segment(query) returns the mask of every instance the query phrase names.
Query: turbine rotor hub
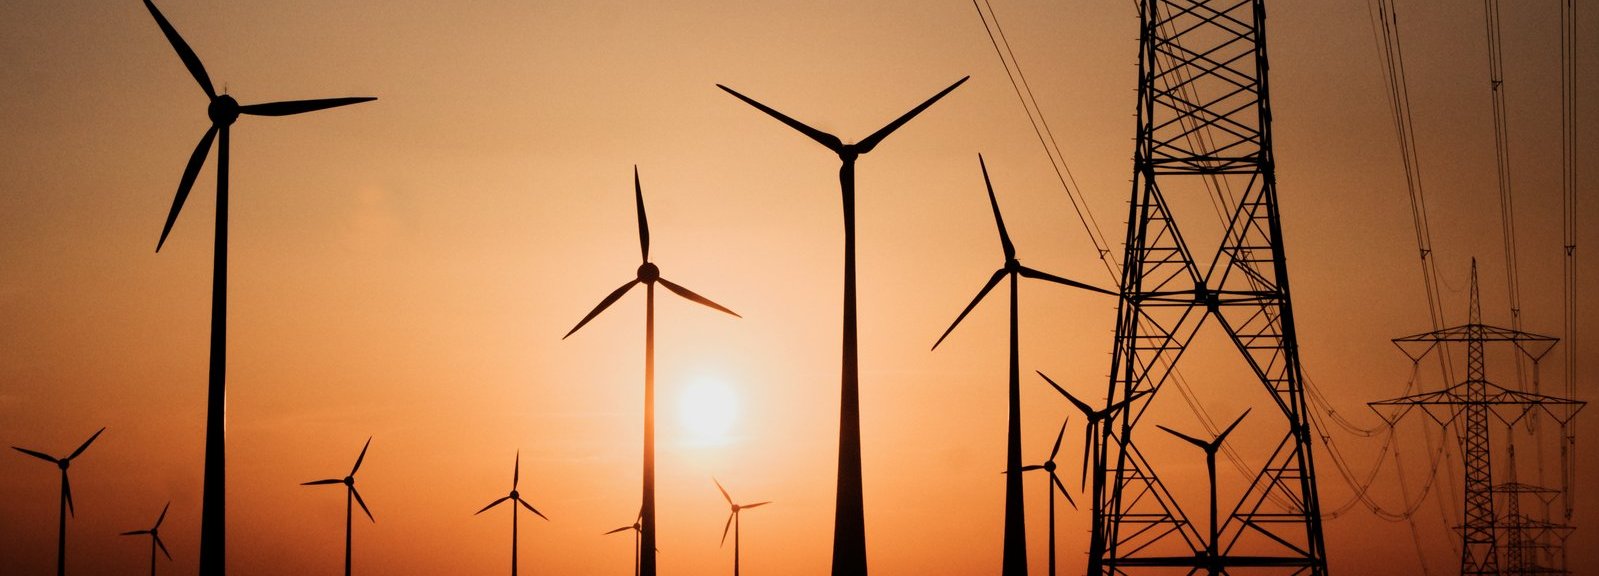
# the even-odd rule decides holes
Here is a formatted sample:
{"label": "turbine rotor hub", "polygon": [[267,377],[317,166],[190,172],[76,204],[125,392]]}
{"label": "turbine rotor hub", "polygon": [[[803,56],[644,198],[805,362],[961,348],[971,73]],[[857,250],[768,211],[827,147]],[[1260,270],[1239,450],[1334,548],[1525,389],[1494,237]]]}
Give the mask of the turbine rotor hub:
{"label": "turbine rotor hub", "polygon": [[1046,461],[1043,465],[1043,469],[1047,472],[1053,473],[1057,469],[1056,463],[1052,460]]}
{"label": "turbine rotor hub", "polygon": [[519,497],[519,492],[516,490],[512,490],[509,495],[511,499],[518,499]]}
{"label": "turbine rotor hub", "polygon": [[56,461],[59,468],[64,471],[67,470],[70,464],[70,460],[64,459]]}
{"label": "turbine rotor hub", "polygon": [[658,267],[654,264],[650,262],[645,262],[638,268],[637,273],[638,280],[645,283],[653,283],[660,278],[660,272]]}
{"label": "turbine rotor hub", "polygon": [[229,126],[235,122],[240,114],[240,105],[231,95],[224,94],[212,100],[208,107],[208,115],[215,125],[222,127]]}
{"label": "turbine rotor hub", "polygon": [[342,483],[347,486],[353,486],[354,481],[353,476],[347,476],[342,479]]}
{"label": "turbine rotor hub", "polygon": [[731,508],[734,513],[738,512],[740,510],[740,506],[736,504],[732,504]]}

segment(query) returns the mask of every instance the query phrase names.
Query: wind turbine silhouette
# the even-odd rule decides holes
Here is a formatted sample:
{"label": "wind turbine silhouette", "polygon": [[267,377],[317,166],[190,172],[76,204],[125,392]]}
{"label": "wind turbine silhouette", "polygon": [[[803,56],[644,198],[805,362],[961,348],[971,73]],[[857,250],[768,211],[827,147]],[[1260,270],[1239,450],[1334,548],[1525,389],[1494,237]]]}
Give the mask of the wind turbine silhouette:
{"label": "wind turbine silhouette", "polygon": [[86,449],[106,428],[102,427],[68,456],[59,459],[37,451],[13,446],[13,450],[53,463],[60,469],[61,483],[60,510],[58,536],[58,565],[57,572],[58,576],[65,576],[66,526],[66,520],[69,513],[75,518],[75,508],[73,504],[68,473],[71,461],[83,453]]}
{"label": "wind turbine silhouette", "polygon": [[231,125],[242,115],[267,116],[286,116],[374,100],[370,97],[362,97],[285,101],[241,106],[231,95],[216,92],[199,58],[151,1],[144,0],[144,4],[188,71],[209,99],[207,114],[212,124],[199,141],[186,166],[156,249],[158,253],[168,236],[213,143],[217,141],[217,168],[215,238],[205,456],[201,519],[200,574],[225,574],[226,529],[225,418],[226,396],[226,338],[229,134]]}
{"label": "wind turbine silhouette", "polygon": [[517,452],[513,476],[513,487],[508,495],[495,500],[474,514],[478,515],[506,501],[512,501],[513,531],[512,541],[511,570],[512,576],[516,576],[517,572],[518,548],[518,511],[515,504],[521,505],[548,522],[549,519],[521,497],[517,489],[519,481],[519,451]]}
{"label": "wind turbine silhouette", "polygon": [[1085,438],[1082,469],[1080,481],[1080,491],[1085,486],[1091,459],[1095,472],[1095,481],[1091,495],[1091,514],[1093,518],[1091,531],[1091,550],[1102,549],[1097,547],[1105,536],[1101,529],[1102,501],[1105,485],[1104,469],[1106,465],[1098,440],[1103,431],[1102,425],[1135,399],[1146,393],[1142,391],[1100,410],[1095,410],[1090,406],[1076,398],[1042,372],[1036,371],[1042,378],[1081,411],[1088,421],[1085,427]]}
{"label": "wind turbine silhouette", "polygon": [[967,80],[967,75],[858,143],[845,144],[838,137],[813,128],[720,84],[719,88],[796,130],[837,154],[841,162],[839,176],[842,195],[845,239],[843,333],[842,344],[840,441],[832,575],[863,575],[867,573],[863,498],[861,472],[858,376],[854,208],[855,186],[854,165],[859,156],[872,151],[882,140]]}
{"label": "wind turbine silhouette", "polygon": [[642,514],[642,508],[640,513],[633,524],[617,528],[603,533],[603,535],[607,535],[614,534],[626,531],[632,531],[634,536],[635,568],[635,575],[639,574],[639,560],[640,556],[639,552]]}
{"label": "wind turbine silhouette", "polygon": [[170,506],[170,501],[163,509],[154,526],[146,530],[141,530],[124,532],[120,535],[127,536],[142,535],[147,534],[151,536],[151,549],[150,572],[151,576],[156,575],[156,551],[158,546],[163,555],[172,560],[170,554],[159,536],[159,529]]}
{"label": "wind turbine silhouette", "polygon": [[1239,417],[1212,440],[1208,442],[1181,433],[1161,425],[1157,427],[1200,448],[1205,452],[1210,491],[1209,492],[1210,518],[1209,535],[1206,545],[1207,570],[1212,575],[1222,573],[1217,551],[1218,530],[1216,484],[1216,453],[1225,439],[1251,410],[1247,409]]}
{"label": "wind turbine silhouette", "polygon": [[1016,258],[1015,249],[1004,224],[983,158],[979,153],[979,160],[998,231],[1005,261],[932,347],[934,351],[1000,281],[1008,277],[1010,282],[1008,417],[1004,546],[1002,563],[1004,576],[1024,576],[1027,572],[1025,525],[1025,511],[1021,474],[1021,426],[1019,368],[1018,276],[1036,279],[1111,295],[1116,294],[1099,288],[1039,271],[1021,264]]}
{"label": "wind turbine silhouette", "polygon": [[368,517],[370,521],[376,523],[354,484],[354,476],[361,465],[371,441],[370,436],[358,457],[349,475],[339,478],[319,480],[301,483],[306,486],[317,485],[342,484],[347,488],[345,558],[345,576],[349,576],[351,572],[351,563],[352,499],[358,503]]}
{"label": "wind turbine silhouette", "polygon": [[637,284],[644,284],[646,289],[645,384],[644,414],[643,487],[641,518],[641,550],[640,571],[643,576],[656,576],[655,549],[654,460],[654,334],[655,285],[659,283],[678,296],[739,318],[736,313],[690,290],[661,277],[659,268],[649,260],[650,237],[637,166],[634,170],[635,197],[642,263],[637,269],[636,277],[609,294],[562,338],[569,337],[618,300]]}
{"label": "wind turbine silhouette", "polygon": [[1055,501],[1054,495],[1057,491],[1066,498],[1073,508],[1077,508],[1075,502],[1065,489],[1056,472],[1056,467],[1055,459],[1058,454],[1069,417],[1063,421],[1048,459],[1043,464],[1022,466],[1022,473],[1034,470],[1043,470],[1048,474],[1049,512],[1049,543],[1048,564],[1050,576],[1054,576],[1056,572]]}
{"label": "wind turbine silhouette", "polygon": [[734,534],[735,548],[734,576],[740,576],[740,552],[739,519],[742,511],[771,503],[770,500],[751,504],[738,504],[733,501],[728,493],[717,480],[713,479],[717,487],[728,503],[731,509],[727,522],[724,527],[724,532],[721,543],[725,546],[725,542],[730,526]]}

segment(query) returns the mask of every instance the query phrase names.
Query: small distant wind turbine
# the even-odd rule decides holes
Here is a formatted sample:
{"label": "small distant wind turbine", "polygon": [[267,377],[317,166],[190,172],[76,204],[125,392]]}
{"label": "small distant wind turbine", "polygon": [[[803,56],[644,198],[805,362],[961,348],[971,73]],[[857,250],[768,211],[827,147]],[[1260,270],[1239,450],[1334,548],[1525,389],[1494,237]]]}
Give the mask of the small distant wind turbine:
{"label": "small distant wind turbine", "polygon": [[72,460],[82,454],[86,449],[106,428],[102,427],[68,456],[59,459],[40,452],[13,446],[14,450],[55,464],[60,469],[61,485],[60,508],[58,536],[58,576],[65,576],[66,527],[66,519],[69,513],[75,518],[75,509],[72,498],[68,472]]}
{"label": "small distant wind turbine", "polygon": [[603,535],[609,535],[629,531],[633,532],[634,538],[635,566],[635,576],[639,575],[639,560],[640,556],[639,552],[642,514],[642,509],[639,515],[633,524],[627,526],[623,526],[603,533]]}
{"label": "small distant wind turbine", "polygon": [[195,53],[150,0],[144,0],[144,4],[188,71],[209,99],[207,114],[212,124],[193,151],[180,180],[174,200],[157,246],[158,253],[168,236],[212,145],[213,139],[218,141],[215,235],[209,375],[201,521],[200,574],[225,574],[226,493],[225,454],[227,254],[228,222],[228,171],[230,126],[242,115],[267,116],[286,116],[374,100],[370,97],[285,101],[241,106],[231,95],[216,92],[204,67]]}
{"label": "small distant wind turbine", "polygon": [[371,522],[375,521],[355,486],[354,476],[361,465],[371,441],[370,436],[359,455],[350,473],[341,479],[339,478],[319,480],[301,483],[306,486],[315,485],[343,484],[347,490],[345,554],[345,576],[350,576],[351,570],[352,497],[354,502],[359,504]]}
{"label": "small distant wind turbine", "polygon": [[513,530],[512,541],[511,568],[512,576],[516,576],[517,572],[518,552],[518,511],[515,504],[519,504],[547,521],[549,519],[521,497],[517,489],[519,482],[519,451],[516,456],[515,466],[513,474],[513,487],[509,494],[494,501],[478,511],[475,515],[480,514],[506,501],[512,501]]}
{"label": "small distant wind turbine", "polygon": [[146,530],[140,530],[120,533],[121,535],[128,536],[142,535],[147,534],[151,536],[151,549],[150,572],[151,576],[156,575],[156,551],[158,546],[163,555],[172,560],[170,554],[159,536],[159,529],[170,506],[170,501],[163,509],[154,526]]}
{"label": "small distant wind turbine", "polygon": [[1041,465],[1028,465],[1021,468],[1023,472],[1034,470],[1043,470],[1048,474],[1049,510],[1049,541],[1048,566],[1050,576],[1055,576],[1056,572],[1055,501],[1055,495],[1057,491],[1066,498],[1073,508],[1077,508],[1075,502],[1065,489],[1056,472],[1057,466],[1054,460],[1058,454],[1069,417],[1063,421],[1048,459]]}
{"label": "small distant wind turbine", "polygon": [[719,88],[803,134],[837,154],[841,162],[839,177],[842,195],[845,236],[840,441],[832,574],[863,575],[867,573],[863,493],[861,466],[856,303],[855,252],[855,164],[859,156],[870,152],[889,135],[970,78],[967,75],[857,143],[846,144],[836,136],[813,128],[720,84]]}
{"label": "small distant wind turbine", "polygon": [[1005,278],[1009,278],[1010,303],[1009,316],[1009,382],[1007,460],[1005,521],[1002,574],[1006,576],[1024,576],[1027,572],[1025,526],[1025,509],[1021,475],[1017,473],[1021,467],[1021,419],[1019,373],[1019,319],[1018,276],[1026,277],[1111,295],[1116,293],[1039,271],[1021,264],[1016,257],[1016,252],[1003,221],[983,158],[979,154],[979,160],[999,235],[1005,261],[932,347],[936,349],[974,308]]}
{"label": "small distant wind turbine", "polygon": [[740,539],[739,532],[740,516],[742,511],[771,503],[770,500],[751,504],[738,504],[733,501],[727,491],[713,478],[717,487],[728,503],[731,509],[727,522],[724,527],[724,532],[721,542],[724,546],[729,527],[733,531],[735,546],[734,576],[740,576]]}
{"label": "small distant wind turbine", "polygon": [[736,313],[690,290],[661,277],[659,268],[649,260],[650,237],[637,166],[634,170],[635,196],[642,264],[638,267],[635,279],[628,281],[608,295],[562,338],[569,337],[618,300],[637,284],[645,284],[646,291],[645,393],[644,412],[643,490],[641,518],[641,550],[640,571],[643,576],[656,576],[655,552],[654,457],[654,333],[655,285],[659,283],[675,294],[688,300],[737,317]]}
{"label": "small distant wind turbine", "polygon": [[1247,409],[1239,417],[1212,440],[1208,442],[1186,435],[1161,425],[1156,425],[1161,429],[1200,448],[1205,452],[1210,491],[1209,492],[1210,518],[1209,536],[1206,545],[1206,557],[1210,574],[1221,574],[1221,567],[1217,561],[1218,557],[1217,545],[1218,535],[1216,480],[1216,454],[1224,440],[1251,410]]}
{"label": "small distant wind turbine", "polygon": [[1105,476],[1104,471],[1106,466],[1101,449],[1101,440],[1104,433],[1103,424],[1128,405],[1133,400],[1147,393],[1142,391],[1100,410],[1095,410],[1090,406],[1076,398],[1042,372],[1037,370],[1038,375],[1072,403],[1086,418],[1084,450],[1080,484],[1080,491],[1084,488],[1091,464],[1095,473],[1095,482],[1091,494],[1091,514],[1093,518],[1091,531],[1091,550],[1102,549],[1097,547],[1105,536],[1101,528],[1102,507],[1105,484]]}

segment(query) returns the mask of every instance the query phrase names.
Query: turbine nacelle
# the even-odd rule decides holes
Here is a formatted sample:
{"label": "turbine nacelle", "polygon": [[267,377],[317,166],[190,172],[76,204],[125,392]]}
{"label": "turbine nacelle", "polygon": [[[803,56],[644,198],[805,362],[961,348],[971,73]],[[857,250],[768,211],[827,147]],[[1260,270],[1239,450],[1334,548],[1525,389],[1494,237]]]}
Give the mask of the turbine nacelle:
{"label": "turbine nacelle", "polygon": [[645,262],[638,267],[637,272],[637,278],[640,283],[652,284],[660,279],[660,271],[657,265],[650,262]]}
{"label": "turbine nacelle", "polygon": [[207,114],[215,126],[222,127],[229,126],[236,122],[241,113],[241,106],[231,95],[223,94],[211,100],[208,106]]}

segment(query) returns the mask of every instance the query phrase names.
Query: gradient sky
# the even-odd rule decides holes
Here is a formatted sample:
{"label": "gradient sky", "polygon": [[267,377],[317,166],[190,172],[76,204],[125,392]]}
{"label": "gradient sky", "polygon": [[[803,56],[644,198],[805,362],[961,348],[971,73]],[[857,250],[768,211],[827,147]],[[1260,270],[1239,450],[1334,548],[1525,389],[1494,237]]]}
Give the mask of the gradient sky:
{"label": "gradient sky", "polygon": [[[859,139],[964,74],[973,79],[891,137],[858,165],[864,478],[870,566],[879,574],[966,574],[998,571],[1001,546],[1005,354],[1003,297],[984,305],[935,353],[927,349],[1002,260],[976,161],[984,153],[1021,260],[1059,275],[1111,285],[1015,98],[974,9],[964,1],[811,2],[169,1],[159,5],[205,63],[215,83],[244,102],[372,94],[378,102],[291,118],[244,118],[233,128],[229,366],[229,565],[235,574],[336,573],[342,551],[339,493],[298,483],[343,474],[368,435],[375,437],[358,484],[378,521],[355,525],[356,570],[367,573],[497,573],[508,561],[506,517],[471,513],[505,492],[514,453],[522,451],[522,493],[553,520],[522,522],[525,573],[629,574],[630,540],[600,533],[630,522],[638,508],[643,302],[634,294],[566,342],[560,336],[638,265],[630,170],[638,164],[651,217],[653,257],[667,277],[739,311],[737,320],[667,297],[658,305],[658,505],[662,575],[730,571],[732,551],[717,544],[727,510],[710,479],[717,477],[740,499],[776,501],[744,516],[744,565],[749,574],[821,574],[829,564],[837,438],[840,228],[836,157],[713,87],[721,82],[845,140]],[[70,565],[78,574],[143,571],[149,542],[115,534],[146,527],[169,499],[162,573],[193,573],[197,559],[215,176],[211,159],[162,253],[153,250],[185,160],[207,125],[204,98],[139,2],[0,2],[0,443],[65,454],[102,425],[110,428],[72,467],[77,515],[70,525]],[[1380,423],[1363,403],[1402,394],[1412,366],[1388,339],[1429,329],[1411,222],[1366,1],[1296,1],[1269,6],[1275,148],[1291,283],[1305,369],[1338,414],[1366,427]],[[1450,323],[1463,321],[1469,258],[1479,257],[1486,321],[1508,324],[1480,4],[1398,1],[1441,286]],[[1121,239],[1131,171],[1136,23],[1132,2],[994,2],[1088,203],[1111,239]],[[1525,328],[1558,336],[1562,328],[1557,7],[1506,2],[1502,13]],[[1044,285],[1023,285],[1023,363],[1094,399],[1104,387],[1113,327],[1113,301]],[[54,567],[56,472],[13,452],[0,457],[0,565],[6,574],[42,574]],[[1357,506],[1325,522],[1330,566],[1341,573],[1420,570],[1409,528]],[[1227,354],[1194,353],[1184,369],[1208,410],[1228,420],[1261,394]],[[1446,574],[1457,566],[1445,517],[1458,508],[1458,478],[1446,477],[1415,515],[1427,569]],[[1045,456],[1068,405],[1037,378],[1023,380],[1025,459]],[[1202,460],[1189,447],[1152,441],[1150,450],[1181,497],[1202,495]],[[734,416],[726,435],[695,433],[690,389],[730,389]],[[1595,501],[1581,493],[1571,547],[1577,572],[1599,567]],[[1398,429],[1411,497],[1425,481],[1426,425],[1412,418]],[[1082,571],[1087,509],[1060,511],[1062,573]],[[1030,559],[1037,574],[1045,561],[1044,481],[1028,479]],[[1580,13],[1580,94],[1595,94],[1595,11]],[[1592,380],[1598,307],[1582,297],[1578,370]],[[1376,465],[1377,441],[1328,431],[1357,473]],[[1348,503],[1352,492],[1317,445],[1324,510]],[[1369,494],[1391,510],[1404,506],[1391,458]],[[1060,459],[1075,490],[1082,420],[1074,417]],[[1542,367],[1545,390],[1563,389],[1561,345]],[[1194,415],[1172,408],[1149,419],[1192,432]],[[1247,421],[1237,437],[1246,458],[1262,449]],[[1223,466],[1222,495],[1237,494],[1243,478]],[[1216,223],[1202,210],[1190,218],[1196,239]],[[1590,453],[1578,484],[1599,486]],[[1584,99],[1578,117],[1591,126],[1595,99]],[[1196,342],[1226,353],[1213,330]],[[1599,245],[1589,224],[1578,245]],[[1578,290],[1594,292],[1589,265]],[[1599,165],[1589,145],[1578,165]]]}

